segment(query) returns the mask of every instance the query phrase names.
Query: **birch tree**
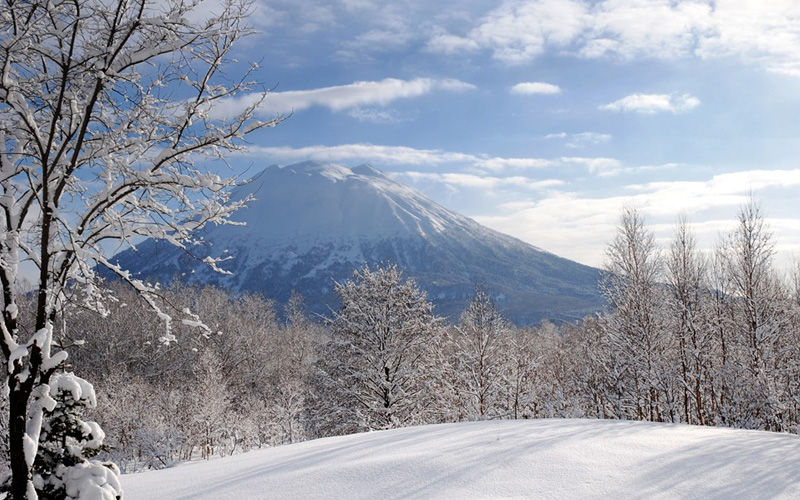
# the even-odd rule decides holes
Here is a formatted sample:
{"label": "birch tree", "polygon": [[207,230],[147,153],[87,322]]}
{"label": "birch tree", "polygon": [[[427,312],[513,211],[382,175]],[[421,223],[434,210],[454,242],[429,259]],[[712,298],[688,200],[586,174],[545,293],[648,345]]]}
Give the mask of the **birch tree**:
{"label": "birch tree", "polygon": [[[214,104],[249,90],[249,71],[245,69],[243,78],[232,81],[222,78],[220,69],[228,66],[233,43],[250,31],[243,23],[249,8],[246,1],[227,0],[214,15],[195,12],[198,3],[181,0],[3,0],[0,10],[0,270],[3,306],[0,327],[0,346],[8,371],[9,411],[10,497],[16,500],[37,498],[32,472],[44,411],[55,407],[49,382],[68,354],[54,343],[54,326],[61,309],[70,301],[104,313],[108,295],[99,282],[97,268],[104,268],[128,281],[148,300],[167,326],[162,341],[176,340],[169,327],[173,315],[151,299],[157,287],[137,279],[109,259],[109,242],[124,246],[144,236],[165,241],[194,253],[194,232],[209,223],[224,223],[245,202],[230,202],[227,192],[236,179],[221,177],[196,160],[203,154],[217,157],[238,147],[237,139],[253,130],[277,123],[251,120],[256,104],[230,119],[214,115]],[[21,268],[32,266],[36,304],[35,317],[29,324],[20,321],[18,301],[25,290]],[[184,320],[200,326],[199,319],[188,311],[180,312]],[[116,492],[103,490],[103,498],[113,498]],[[205,259],[215,269],[218,261]]]}
{"label": "birch tree", "polygon": [[505,410],[502,395],[503,373],[509,354],[510,326],[497,310],[494,300],[484,288],[477,286],[469,303],[461,315],[460,321],[454,328],[450,337],[453,360],[452,376],[455,386],[455,391],[459,396],[462,418],[472,420],[481,420],[502,416]]}
{"label": "birch tree", "polygon": [[710,397],[707,393],[712,386],[711,368],[716,347],[712,328],[705,310],[708,299],[707,261],[697,252],[695,238],[686,219],[681,218],[675,228],[673,241],[670,246],[667,261],[667,283],[669,287],[669,296],[666,304],[669,315],[669,326],[672,331],[678,347],[678,374],[680,385],[682,418],[684,422],[703,425],[710,422]]}
{"label": "birch tree", "polygon": [[668,346],[668,338],[661,309],[663,302],[663,290],[660,283],[662,263],[653,232],[646,228],[641,214],[635,207],[625,207],[622,211],[616,237],[607,249],[606,273],[602,285],[602,290],[613,312],[604,316],[602,324],[611,348],[609,352],[616,358],[612,363],[618,374],[617,386],[622,399],[618,402],[620,410],[633,412],[632,416],[640,420],[659,421],[671,417],[668,401],[668,379],[665,368]]}
{"label": "birch tree", "polygon": [[741,409],[739,424],[747,427],[781,430],[780,417],[780,404],[777,400],[775,383],[777,366],[780,356],[782,338],[787,326],[787,301],[780,281],[773,267],[775,244],[760,205],[752,198],[740,208],[735,229],[729,233],[718,253],[731,295],[730,301],[736,344],[739,350],[741,373],[738,374],[742,384],[739,394]]}

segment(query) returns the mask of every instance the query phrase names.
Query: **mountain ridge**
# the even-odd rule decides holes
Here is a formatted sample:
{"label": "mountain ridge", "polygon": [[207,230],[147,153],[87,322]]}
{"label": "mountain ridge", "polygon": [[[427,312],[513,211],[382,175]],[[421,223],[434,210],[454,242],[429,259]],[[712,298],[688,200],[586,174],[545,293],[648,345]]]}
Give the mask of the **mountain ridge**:
{"label": "mountain ridge", "polygon": [[333,284],[348,279],[356,267],[394,262],[426,292],[440,314],[455,322],[477,284],[484,287],[494,296],[500,311],[516,324],[530,324],[543,320],[574,321],[601,308],[604,303],[596,287],[600,271],[568,260],[481,225],[467,217],[449,210],[367,164],[351,167],[309,161],[285,166],[271,165],[232,191],[232,198],[240,199],[252,194],[255,199],[232,217],[246,226],[212,226],[200,232],[210,256],[231,255],[222,267],[233,272],[231,276],[215,273],[195,259],[166,244],[147,241],[116,256],[120,264],[141,275],[169,282],[175,275],[191,281],[214,284],[238,292],[260,292],[282,304],[294,289],[303,295],[311,312],[325,314],[337,305]]}

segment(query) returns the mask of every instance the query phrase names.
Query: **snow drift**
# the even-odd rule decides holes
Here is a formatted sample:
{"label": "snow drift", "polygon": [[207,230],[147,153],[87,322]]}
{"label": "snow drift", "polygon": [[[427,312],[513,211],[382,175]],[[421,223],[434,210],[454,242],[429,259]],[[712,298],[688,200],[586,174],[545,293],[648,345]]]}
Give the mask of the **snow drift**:
{"label": "snow drift", "polygon": [[122,483],[128,500],[323,499],[335,500],[436,498],[441,499],[528,498],[565,499],[734,499],[757,498],[786,499],[800,498],[800,442],[797,436],[756,431],[623,421],[554,419],[548,420],[479,422],[424,426],[322,439],[203,462],[190,463],[172,469],[122,476]]}

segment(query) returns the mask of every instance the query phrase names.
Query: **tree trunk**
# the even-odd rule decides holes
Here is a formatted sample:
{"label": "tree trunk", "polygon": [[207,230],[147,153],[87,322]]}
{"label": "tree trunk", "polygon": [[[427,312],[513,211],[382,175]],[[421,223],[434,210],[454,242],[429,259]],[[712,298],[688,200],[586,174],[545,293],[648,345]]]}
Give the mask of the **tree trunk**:
{"label": "tree trunk", "polygon": [[26,419],[28,403],[31,391],[28,384],[20,384],[9,377],[9,385],[10,389],[9,400],[9,457],[12,476],[10,493],[13,500],[26,500],[28,484],[31,477],[29,468],[25,457],[24,440],[26,433]]}

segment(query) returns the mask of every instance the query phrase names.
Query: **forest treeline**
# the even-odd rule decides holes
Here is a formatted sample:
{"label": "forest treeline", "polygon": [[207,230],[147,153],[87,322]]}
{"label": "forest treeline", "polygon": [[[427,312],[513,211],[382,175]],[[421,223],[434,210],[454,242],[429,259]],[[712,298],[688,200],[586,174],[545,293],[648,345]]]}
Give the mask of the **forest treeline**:
{"label": "forest treeline", "polygon": [[458,322],[448,325],[439,318],[424,293],[394,265],[361,268],[346,282],[335,285],[342,305],[326,320],[307,317],[301,296],[294,295],[283,311],[276,311],[272,302],[254,294],[232,297],[224,290],[176,283],[161,291],[162,309],[198,311],[207,328],[188,322],[172,325],[172,337],[164,338],[164,324],[132,290],[112,283],[116,299],[105,317],[76,307],[63,311],[58,332],[77,374],[94,382],[98,401],[85,417],[98,422],[106,434],[106,455],[126,471],[165,467],[182,460],[226,454],[327,436],[410,425],[470,420],[566,417],[631,419],[795,432],[800,421],[800,274],[782,275],[774,266],[775,245],[759,206],[752,200],[741,208],[736,224],[712,253],[699,252],[687,221],[678,222],[670,245],[659,249],[654,234],[635,207],[623,208],[616,236],[608,247],[602,290],[610,305],[607,311],[573,324],[517,328],[504,319],[490,293],[479,285]]}

